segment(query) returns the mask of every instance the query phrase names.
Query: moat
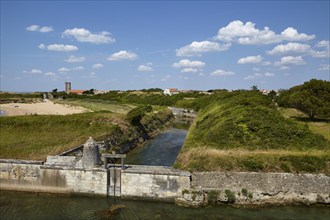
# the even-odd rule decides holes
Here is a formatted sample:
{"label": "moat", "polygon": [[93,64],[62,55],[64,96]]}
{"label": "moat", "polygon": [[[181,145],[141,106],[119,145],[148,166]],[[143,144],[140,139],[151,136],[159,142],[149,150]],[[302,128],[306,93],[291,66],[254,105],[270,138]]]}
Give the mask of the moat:
{"label": "moat", "polygon": [[162,219],[166,220],[171,219],[188,219],[220,219],[229,220],[249,219],[253,220],[260,219],[260,220],[269,219],[279,220],[290,219],[304,220],[315,219],[324,220],[329,218],[330,210],[327,206],[316,207],[294,206],[263,207],[257,208],[235,208],[231,206],[209,206],[197,209],[180,207],[170,203],[139,201],[122,200],[109,197],[87,197],[58,195],[1,191],[0,204],[1,220],[13,219],[20,220],[32,219],[37,220],[48,219],[46,220],[71,219],[101,219],[97,213],[110,207],[115,204],[119,204],[124,205],[112,219],[125,219],[130,220],[141,219]]}

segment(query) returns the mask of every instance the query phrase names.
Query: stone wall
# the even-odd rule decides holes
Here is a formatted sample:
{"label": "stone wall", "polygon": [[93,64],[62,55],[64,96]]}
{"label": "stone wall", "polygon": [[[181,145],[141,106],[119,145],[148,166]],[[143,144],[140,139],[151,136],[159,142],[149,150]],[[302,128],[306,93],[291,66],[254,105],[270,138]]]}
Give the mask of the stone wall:
{"label": "stone wall", "polygon": [[178,197],[182,197],[182,191],[185,189],[190,188],[190,172],[179,171],[169,167],[143,166],[133,166],[135,167],[125,170],[123,170],[121,176],[121,197],[132,197],[148,199],[164,200],[173,200]]}
{"label": "stone wall", "polygon": [[[23,163],[17,160],[0,160],[0,189],[25,191],[59,193],[77,193],[101,195],[107,195],[107,171],[99,168],[87,169],[78,168],[70,166],[78,161],[73,158],[67,158],[65,159],[61,158],[62,162],[52,157],[48,162],[43,165],[40,163],[26,161]],[[69,166],[59,166],[59,164],[66,164]]]}
{"label": "stone wall", "polygon": [[330,177],[323,174],[313,175],[315,174],[301,174],[279,173],[264,173],[230,172],[226,173],[222,172],[198,172],[192,174],[192,187],[205,191],[209,191],[218,192],[217,199],[220,202],[228,202],[228,194],[234,195],[235,199],[235,203],[241,204],[280,203],[299,203],[310,204],[317,203],[330,204]]}

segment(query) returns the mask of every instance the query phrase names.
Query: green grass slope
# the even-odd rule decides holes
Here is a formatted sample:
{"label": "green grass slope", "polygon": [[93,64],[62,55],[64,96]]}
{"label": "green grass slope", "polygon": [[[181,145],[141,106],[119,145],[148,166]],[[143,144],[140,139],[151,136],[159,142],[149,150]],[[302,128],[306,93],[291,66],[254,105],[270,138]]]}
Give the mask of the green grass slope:
{"label": "green grass slope", "polygon": [[204,171],[219,170],[256,171],[264,171],[305,172],[322,172],[329,173],[330,150],[330,143],[323,136],[310,131],[307,124],[298,123],[293,120],[283,117],[281,113],[276,109],[275,105],[270,98],[254,91],[238,91],[234,92],[224,92],[199,101],[205,104],[201,109],[198,115],[190,129],[185,143],[181,151],[177,160],[176,166],[184,169]]}

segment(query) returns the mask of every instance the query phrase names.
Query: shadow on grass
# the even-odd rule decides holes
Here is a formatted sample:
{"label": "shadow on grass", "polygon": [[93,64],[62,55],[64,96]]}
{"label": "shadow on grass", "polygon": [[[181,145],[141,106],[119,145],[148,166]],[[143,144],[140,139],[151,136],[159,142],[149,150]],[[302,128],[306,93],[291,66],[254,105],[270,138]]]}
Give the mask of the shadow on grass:
{"label": "shadow on grass", "polygon": [[291,116],[290,118],[294,119],[298,121],[305,122],[324,122],[329,123],[330,121],[330,119],[325,119],[317,118],[311,119],[307,117],[303,117]]}

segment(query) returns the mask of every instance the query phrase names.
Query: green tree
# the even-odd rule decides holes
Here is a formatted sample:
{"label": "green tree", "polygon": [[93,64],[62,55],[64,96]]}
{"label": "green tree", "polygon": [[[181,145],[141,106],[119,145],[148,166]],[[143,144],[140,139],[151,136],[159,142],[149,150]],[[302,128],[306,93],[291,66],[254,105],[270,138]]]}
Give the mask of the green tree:
{"label": "green tree", "polygon": [[259,90],[257,86],[255,85],[254,84],[251,88],[251,90],[256,91],[258,91]]}
{"label": "green tree", "polygon": [[312,80],[306,82],[302,85],[295,86],[290,89],[282,94],[278,103],[286,106],[293,107],[300,110],[308,115],[312,121],[316,116],[324,118],[330,118],[330,81],[312,79]]}

